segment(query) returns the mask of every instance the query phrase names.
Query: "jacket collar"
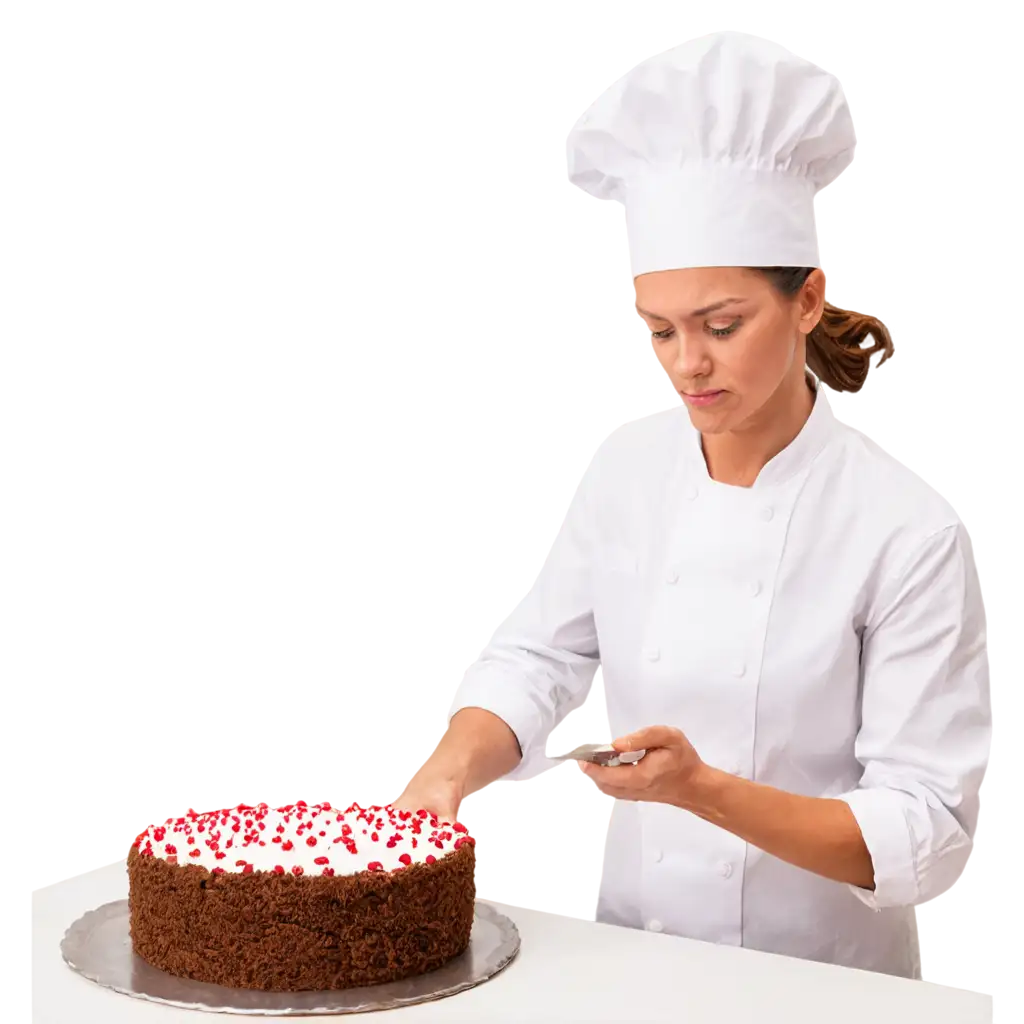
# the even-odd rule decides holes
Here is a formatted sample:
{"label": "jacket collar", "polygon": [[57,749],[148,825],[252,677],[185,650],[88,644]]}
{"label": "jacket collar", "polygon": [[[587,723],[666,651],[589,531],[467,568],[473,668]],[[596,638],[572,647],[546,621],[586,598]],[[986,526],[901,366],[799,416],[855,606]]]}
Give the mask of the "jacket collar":
{"label": "jacket collar", "polygon": [[[799,434],[761,470],[751,490],[762,490],[780,485],[791,479],[809,466],[820,454],[828,443],[842,431],[843,425],[838,411],[833,408],[833,399],[814,373],[807,369],[807,380],[814,390],[814,406]],[[699,431],[690,427],[691,440],[690,455],[695,458],[696,470],[701,479],[718,486],[725,486],[710,476],[703,452]],[[682,413],[688,417],[685,407],[679,402]]]}

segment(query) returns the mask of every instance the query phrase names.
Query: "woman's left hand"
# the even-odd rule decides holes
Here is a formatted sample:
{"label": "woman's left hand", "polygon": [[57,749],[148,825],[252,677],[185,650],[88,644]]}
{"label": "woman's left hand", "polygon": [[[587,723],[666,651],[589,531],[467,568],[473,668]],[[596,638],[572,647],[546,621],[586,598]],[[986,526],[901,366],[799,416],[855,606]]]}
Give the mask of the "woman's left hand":
{"label": "woman's left hand", "polygon": [[678,805],[685,801],[685,795],[706,766],[686,737],[679,729],[666,726],[651,726],[614,741],[613,745],[618,752],[646,750],[645,756],[637,763],[608,767],[582,761],[578,762],[582,771],[589,776],[603,793],[621,800],[647,801]]}

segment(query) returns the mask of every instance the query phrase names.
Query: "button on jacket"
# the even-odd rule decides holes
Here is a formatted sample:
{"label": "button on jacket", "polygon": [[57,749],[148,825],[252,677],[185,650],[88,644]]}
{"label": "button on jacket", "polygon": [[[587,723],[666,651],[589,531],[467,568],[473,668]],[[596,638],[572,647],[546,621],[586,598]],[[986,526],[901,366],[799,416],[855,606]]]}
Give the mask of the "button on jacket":
{"label": "button on jacket", "polygon": [[544,754],[547,737],[564,716],[584,702],[600,664],[614,737],[659,723],[682,729],[707,764],[795,794],[844,799],[856,817],[874,865],[874,892],[793,867],[684,809],[651,802],[615,801],[608,831],[596,920],[911,977],[921,977],[914,906],[947,890],[961,873],[971,849],[991,734],[984,611],[969,538],[953,509],[929,486],[858,431],[836,420],[820,386],[811,413],[796,439],[765,465],[751,488],[722,484],[709,477],[698,433],[682,405],[621,425],[597,446],[539,575],[466,673],[448,715],[471,705],[491,711],[513,728],[524,755],[507,779],[528,779],[556,765]]}

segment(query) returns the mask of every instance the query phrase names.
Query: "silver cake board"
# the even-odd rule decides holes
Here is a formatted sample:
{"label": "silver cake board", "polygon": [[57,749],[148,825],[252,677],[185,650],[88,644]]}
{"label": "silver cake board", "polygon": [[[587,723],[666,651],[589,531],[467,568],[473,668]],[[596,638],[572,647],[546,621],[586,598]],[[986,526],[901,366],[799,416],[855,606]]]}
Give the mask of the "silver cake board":
{"label": "silver cake board", "polygon": [[499,973],[512,961],[520,949],[520,937],[514,922],[487,904],[477,900],[469,945],[465,952],[437,970],[400,981],[341,990],[282,992],[227,987],[174,976],[147,963],[133,952],[130,939],[128,900],[118,900],[88,911],[68,928],[61,943],[61,954],[68,966],[92,982],[125,995],[177,1007],[212,1012],[267,1016],[356,1013],[394,1008],[443,998],[478,985]]}

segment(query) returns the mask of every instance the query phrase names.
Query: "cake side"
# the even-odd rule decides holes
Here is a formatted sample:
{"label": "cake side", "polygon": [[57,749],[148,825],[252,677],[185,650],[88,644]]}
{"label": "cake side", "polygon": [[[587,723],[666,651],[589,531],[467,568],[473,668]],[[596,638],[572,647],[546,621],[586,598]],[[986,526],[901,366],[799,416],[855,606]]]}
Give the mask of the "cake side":
{"label": "cake side", "polygon": [[193,863],[174,863],[164,857],[144,854],[145,844],[134,843],[128,855],[130,927],[133,951],[153,966],[178,976],[235,987],[285,991],[338,989],[389,982],[435,970],[463,952],[469,944],[475,906],[475,848],[471,839],[439,857],[393,870],[364,870],[353,873],[308,875],[274,870],[217,870]]}

